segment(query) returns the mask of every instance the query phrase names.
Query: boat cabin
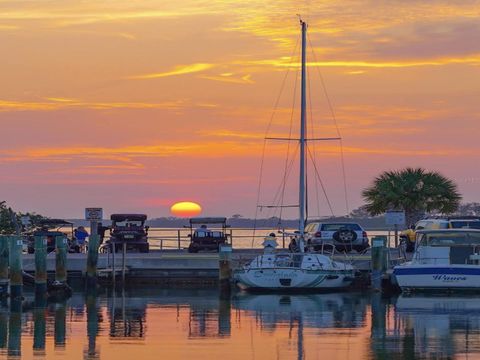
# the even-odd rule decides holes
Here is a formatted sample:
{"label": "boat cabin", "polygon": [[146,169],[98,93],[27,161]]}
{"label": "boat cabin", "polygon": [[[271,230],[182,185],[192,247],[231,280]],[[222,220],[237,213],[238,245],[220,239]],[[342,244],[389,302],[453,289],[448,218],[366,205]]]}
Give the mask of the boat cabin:
{"label": "boat cabin", "polygon": [[416,250],[412,261],[416,263],[425,264],[479,264],[480,256],[480,230],[470,229],[450,229],[446,230],[422,230],[417,232],[416,237]]}

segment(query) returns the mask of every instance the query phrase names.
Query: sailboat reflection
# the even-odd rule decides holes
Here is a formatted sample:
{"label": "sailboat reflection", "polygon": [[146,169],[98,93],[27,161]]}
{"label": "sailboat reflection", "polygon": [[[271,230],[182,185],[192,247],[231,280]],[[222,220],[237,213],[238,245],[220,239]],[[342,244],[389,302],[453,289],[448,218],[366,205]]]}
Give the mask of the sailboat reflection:
{"label": "sailboat reflection", "polygon": [[278,294],[259,294],[239,293],[232,298],[232,305],[234,309],[246,311],[247,316],[254,317],[259,324],[263,331],[272,331],[278,326],[289,326],[289,334],[296,333],[297,342],[296,347],[298,360],[305,359],[304,334],[304,328],[322,329],[337,328],[352,328],[364,326],[368,299],[358,294],[347,293],[327,294],[294,295]]}
{"label": "sailboat reflection", "polygon": [[410,339],[408,352],[418,354],[429,354],[433,357],[451,358],[460,353],[480,353],[480,304],[477,297],[457,296],[409,296],[401,295],[396,302],[395,312],[399,323],[405,334],[410,334]]}
{"label": "sailboat reflection", "polygon": [[240,293],[233,297],[232,303],[234,308],[241,310],[253,311],[255,316],[260,319],[261,323],[264,327],[269,327],[274,328],[278,323],[290,321],[292,314],[298,314],[302,316],[304,326],[316,328],[346,328],[359,327],[363,325],[366,317],[366,307],[369,299],[359,294],[347,293],[325,294],[294,295],[278,294],[259,294],[255,295],[246,293]]}

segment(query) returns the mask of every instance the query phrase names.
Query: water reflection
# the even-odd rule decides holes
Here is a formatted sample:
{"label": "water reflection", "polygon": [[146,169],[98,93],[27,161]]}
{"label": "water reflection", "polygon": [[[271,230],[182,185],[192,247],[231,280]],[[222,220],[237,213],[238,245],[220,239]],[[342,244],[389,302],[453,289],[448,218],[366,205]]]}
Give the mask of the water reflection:
{"label": "water reflection", "polygon": [[0,358],[76,358],[83,352],[83,359],[124,359],[138,356],[144,359],[168,358],[172,359],[226,357],[230,359],[299,359],[324,358],[361,359],[473,358],[480,355],[480,304],[474,297],[402,296],[395,298],[383,298],[379,293],[370,295],[349,293],[296,295],[235,293],[230,296],[223,296],[214,289],[133,289],[114,292],[110,290],[99,293],[77,293],[66,301],[49,304],[36,301],[33,294],[22,303],[10,303],[0,308]]}
{"label": "water reflection", "polygon": [[395,313],[407,340],[409,354],[427,354],[434,358],[443,357],[452,358],[455,354],[468,353],[479,353],[480,349],[479,335],[480,331],[480,304],[477,297],[461,296],[440,297],[436,296],[400,296],[396,302]]}

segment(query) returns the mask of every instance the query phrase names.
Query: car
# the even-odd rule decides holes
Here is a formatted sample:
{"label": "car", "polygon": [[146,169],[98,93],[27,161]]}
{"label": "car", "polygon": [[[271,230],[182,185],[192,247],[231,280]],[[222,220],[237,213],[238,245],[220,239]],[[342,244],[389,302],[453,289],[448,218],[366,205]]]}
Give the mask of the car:
{"label": "car", "polygon": [[230,226],[226,224],[226,217],[204,217],[202,218],[191,218],[189,221],[190,234],[188,235],[190,238],[190,244],[187,251],[191,253],[196,253],[203,250],[207,250],[219,251],[220,245],[227,244],[229,235],[226,233],[226,229]]}
{"label": "car", "polygon": [[368,236],[366,232],[359,224],[351,222],[312,222],[307,225],[305,229],[308,247],[313,247],[314,250],[320,250],[323,245],[327,244],[335,246],[336,249],[340,251],[351,251],[352,249],[358,252],[361,252],[369,247]]}
{"label": "car", "polygon": [[110,229],[110,237],[101,248],[101,253],[107,250],[117,252],[122,250],[125,243],[126,246],[126,250],[137,250],[138,252],[149,253],[148,232],[149,226],[144,225],[147,219],[147,215],[143,214],[112,214],[111,219],[112,223]]}

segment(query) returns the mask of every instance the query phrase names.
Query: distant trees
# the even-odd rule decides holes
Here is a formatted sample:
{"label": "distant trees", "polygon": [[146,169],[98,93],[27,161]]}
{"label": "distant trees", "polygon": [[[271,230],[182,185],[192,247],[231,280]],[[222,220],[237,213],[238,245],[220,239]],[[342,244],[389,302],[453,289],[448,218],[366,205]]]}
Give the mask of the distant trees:
{"label": "distant trees", "polygon": [[474,202],[470,202],[472,203],[465,203],[460,205],[454,215],[463,216],[480,216],[480,203]]}
{"label": "distant trees", "polygon": [[28,213],[14,212],[11,208],[7,207],[6,201],[0,201],[0,234],[4,235],[15,234],[18,226],[20,231],[22,229],[21,218],[24,216],[28,216],[32,225],[38,224],[41,219],[45,219],[45,217],[41,215],[33,213]]}
{"label": "distant trees", "polygon": [[364,208],[372,215],[378,215],[383,213],[388,210],[405,210],[407,225],[413,224],[420,219],[427,213],[434,212],[438,212],[442,214],[450,214],[455,212],[459,206],[461,196],[458,192],[456,184],[451,180],[436,172],[430,172],[422,168],[408,168],[396,171],[385,171],[375,178],[371,186],[363,190],[362,195],[366,203]]}

